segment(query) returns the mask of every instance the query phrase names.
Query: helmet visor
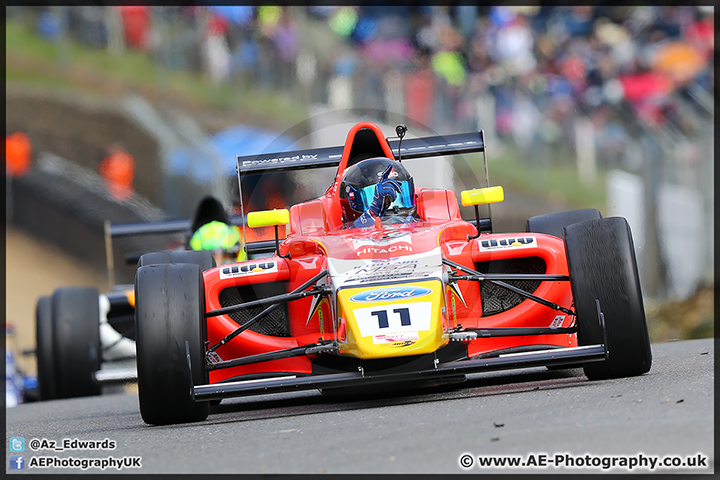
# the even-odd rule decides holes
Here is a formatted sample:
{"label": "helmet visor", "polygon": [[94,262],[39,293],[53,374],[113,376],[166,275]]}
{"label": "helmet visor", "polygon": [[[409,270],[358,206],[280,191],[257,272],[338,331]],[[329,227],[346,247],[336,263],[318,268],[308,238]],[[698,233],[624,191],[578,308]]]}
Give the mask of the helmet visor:
{"label": "helmet visor", "polygon": [[[409,181],[401,180],[397,181],[400,185],[401,189],[400,193],[397,194],[395,199],[388,208],[398,207],[399,208],[409,208],[414,206],[411,184]],[[374,197],[376,185],[370,185],[365,187],[360,191],[360,195],[363,205],[364,210],[369,209]]]}

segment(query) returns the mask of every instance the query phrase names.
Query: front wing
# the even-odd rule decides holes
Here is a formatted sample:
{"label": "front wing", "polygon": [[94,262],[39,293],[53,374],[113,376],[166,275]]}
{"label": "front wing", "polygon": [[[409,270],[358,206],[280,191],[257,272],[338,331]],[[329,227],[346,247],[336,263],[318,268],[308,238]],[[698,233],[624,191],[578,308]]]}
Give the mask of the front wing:
{"label": "front wing", "polygon": [[366,375],[363,371],[298,377],[290,377],[232,382],[197,386],[192,387],[194,401],[206,401],[233,397],[285,392],[332,387],[337,388],[342,387],[365,386],[440,378],[450,375],[467,374],[488,371],[545,366],[557,366],[607,360],[608,354],[604,344],[591,346],[573,347],[503,355],[496,358],[456,361],[438,365],[435,369],[404,373]]}
{"label": "front wing", "polygon": [[[355,372],[335,373],[318,375],[298,376],[290,375],[285,377],[228,382],[204,385],[190,385],[193,401],[207,401],[233,397],[316,389],[393,384],[422,380],[430,380],[450,376],[492,371],[545,366],[576,365],[582,363],[608,360],[609,356],[604,316],[596,300],[598,321],[602,328],[604,340],[602,344],[505,354],[494,358],[473,359],[436,363],[434,368],[398,373],[366,373],[362,368]],[[191,359],[188,348],[187,357],[188,367],[191,372]]]}

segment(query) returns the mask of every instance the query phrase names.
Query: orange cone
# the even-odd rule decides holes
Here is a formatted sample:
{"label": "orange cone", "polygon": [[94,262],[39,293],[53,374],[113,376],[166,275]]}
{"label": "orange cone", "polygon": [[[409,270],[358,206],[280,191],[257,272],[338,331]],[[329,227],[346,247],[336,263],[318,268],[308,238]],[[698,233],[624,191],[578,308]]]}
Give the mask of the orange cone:
{"label": "orange cone", "polygon": [[6,173],[13,177],[26,175],[31,168],[31,161],[32,149],[30,140],[27,134],[20,132],[16,132],[6,137]]}
{"label": "orange cone", "polygon": [[113,147],[110,151],[110,155],[104,159],[100,166],[100,173],[105,181],[109,191],[113,198],[120,201],[128,199],[134,192],[133,184],[135,165],[134,158],[124,150],[118,147]]}

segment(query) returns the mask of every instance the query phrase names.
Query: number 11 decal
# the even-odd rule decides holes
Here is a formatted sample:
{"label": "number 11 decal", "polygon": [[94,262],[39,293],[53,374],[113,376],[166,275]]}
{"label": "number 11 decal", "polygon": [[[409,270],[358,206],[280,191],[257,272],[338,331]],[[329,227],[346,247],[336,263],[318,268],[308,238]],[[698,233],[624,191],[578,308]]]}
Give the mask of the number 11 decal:
{"label": "number 11 decal", "polygon": [[[388,315],[387,310],[371,311],[371,315],[376,317],[378,320],[379,328],[388,328],[389,326]],[[408,308],[399,308],[393,309],[393,313],[399,314],[402,327],[411,325],[410,313]]]}

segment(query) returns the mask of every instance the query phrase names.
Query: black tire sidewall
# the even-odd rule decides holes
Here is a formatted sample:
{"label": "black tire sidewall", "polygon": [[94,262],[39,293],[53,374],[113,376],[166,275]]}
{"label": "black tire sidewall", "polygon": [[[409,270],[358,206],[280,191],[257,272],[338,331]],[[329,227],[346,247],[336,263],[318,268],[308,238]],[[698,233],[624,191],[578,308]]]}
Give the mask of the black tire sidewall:
{"label": "black tire sidewall", "polygon": [[94,287],[67,287],[58,289],[52,295],[51,311],[53,355],[57,398],[70,398],[97,395],[101,394],[101,387],[94,379],[94,374],[100,369],[101,357],[101,347],[99,329],[99,291]]}
{"label": "black tire sidewall", "polygon": [[649,371],[651,363],[651,352],[635,253],[629,225],[623,217],[610,217],[601,219],[585,221],[568,226],[565,230],[565,245],[575,310],[577,315],[579,345],[591,345],[604,343],[603,332],[598,320],[595,300],[599,299],[605,322],[609,359],[603,362],[592,362],[584,364],[584,370],[589,379],[613,378],[638,375]]}
{"label": "black tire sidewall", "polygon": [[[148,424],[164,424],[200,421],[207,418],[209,407],[207,402],[194,402],[191,397],[191,385],[208,384],[208,376],[204,358],[206,331],[204,286],[199,266],[192,264],[156,264],[139,267],[136,275],[135,290],[136,302],[135,317],[139,401],[142,418]],[[189,342],[192,372],[188,372],[185,342]]]}
{"label": "black tire sidewall", "polygon": [[40,400],[51,400],[57,398],[56,379],[53,340],[54,335],[52,321],[52,296],[43,296],[38,301],[36,307],[36,357],[38,388],[38,392]]}

